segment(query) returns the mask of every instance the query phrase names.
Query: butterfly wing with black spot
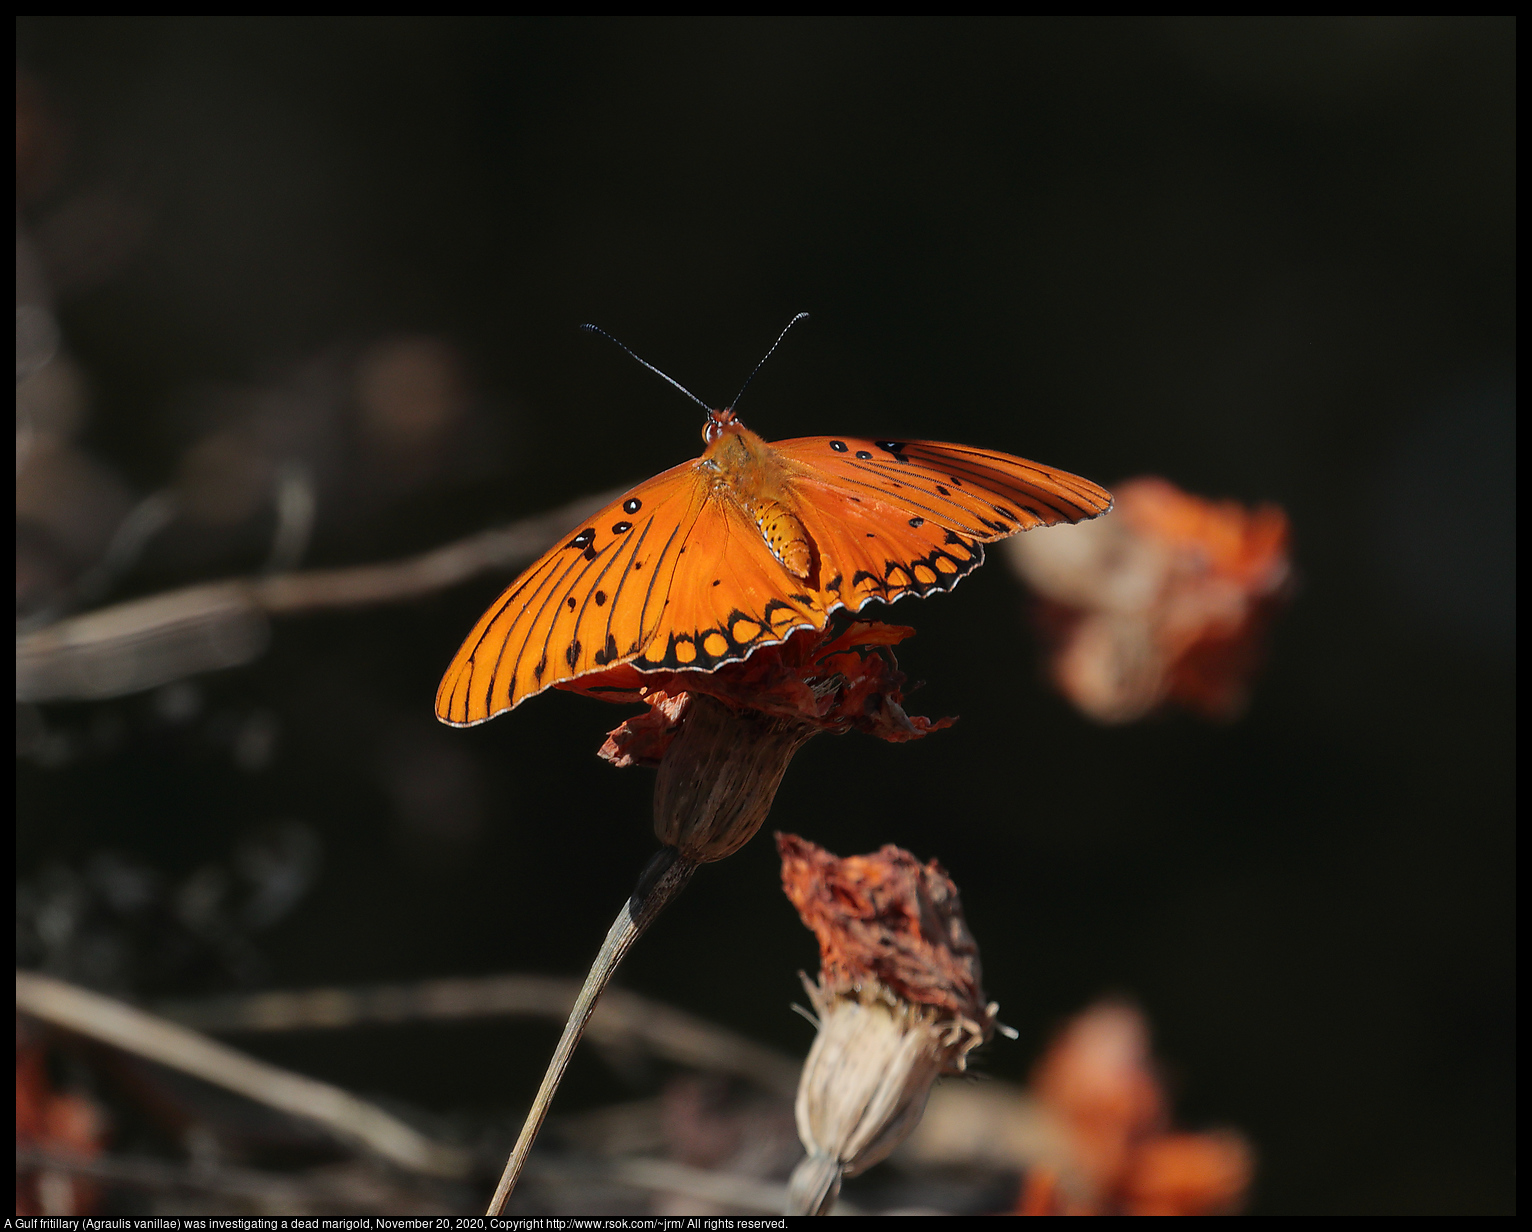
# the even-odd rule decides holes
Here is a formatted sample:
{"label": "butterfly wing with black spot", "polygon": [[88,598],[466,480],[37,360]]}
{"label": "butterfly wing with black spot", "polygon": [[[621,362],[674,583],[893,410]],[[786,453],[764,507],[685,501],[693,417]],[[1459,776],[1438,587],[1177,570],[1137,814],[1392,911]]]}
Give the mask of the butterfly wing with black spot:
{"label": "butterfly wing with black spot", "polygon": [[1023,530],[1090,519],[1111,509],[1112,496],[1098,485],[1064,471],[1005,454],[946,443],[882,441],[821,437],[775,442],[772,447],[788,466],[797,507],[820,553],[819,586],[836,601],[856,611],[873,597],[889,601],[908,593],[921,595],[950,588],[984,559],[981,545]]}
{"label": "butterfly wing with black spot", "polygon": [[743,659],[758,646],[782,642],[796,629],[822,629],[828,621],[826,606],[808,583],[793,576],[772,553],[759,526],[727,492],[714,491],[692,526],[674,570],[659,631],[633,663],[640,670],[711,669]]}
{"label": "butterfly wing with black spot", "polygon": [[514,581],[482,617],[456,654],[438,689],[435,712],[442,721],[459,726],[475,725],[558,683],[621,662],[633,661],[660,634],[681,554],[707,501],[708,482],[696,461],[679,465],[639,486],[571,532]]}

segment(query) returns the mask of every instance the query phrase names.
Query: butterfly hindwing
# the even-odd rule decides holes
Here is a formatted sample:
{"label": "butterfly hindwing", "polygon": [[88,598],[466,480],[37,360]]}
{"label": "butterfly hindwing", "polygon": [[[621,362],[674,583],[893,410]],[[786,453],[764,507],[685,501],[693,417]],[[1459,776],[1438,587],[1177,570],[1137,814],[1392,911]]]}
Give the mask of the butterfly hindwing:
{"label": "butterfly hindwing", "polygon": [[796,629],[823,628],[828,615],[808,584],[794,578],[770,552],[759,529],[738,504],[722,494],[714,493],[693,525],[677,565],[660,631],[634,663],[642,670],[710,669],[746,657],[755,646],[780,642]]}
{"label": "butterfly hindwing", "polygon": [[851,493],[839,486],[806,480],[799,486],[810,498],[801,504],[803,519],[817,547],[819,584],[828,605],[840,604],[855,612],[873,598],[889,603],[906,594],[924,595],[950,589],[983,561],[983,549],[976,539],[874,496]]}

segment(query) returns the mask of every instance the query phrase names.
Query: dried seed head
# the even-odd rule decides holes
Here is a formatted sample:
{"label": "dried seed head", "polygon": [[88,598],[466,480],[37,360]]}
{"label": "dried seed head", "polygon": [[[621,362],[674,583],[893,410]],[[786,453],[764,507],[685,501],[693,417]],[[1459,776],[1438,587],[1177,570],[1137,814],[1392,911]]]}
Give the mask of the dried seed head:
{"label": "dried seed head", "polygon": [[935,861],[922,867],[909,853],[888,845],[875,855],[842,859],[795,836],[778,834],[785,890],[820,942],[822,966],[819,982],[806,985],[818,1017],[818,1033],[802,1072],[795,1110],[799,1132],[808,1156],[793,1173],[789,1213],[824,1214],[832,1204],[843,1176],[858,1174],[885,1158],[917,1126],[936,1077],[965,1069],[967,1054],[992,1034],[997,1006],[982,999],[977,949],[963,919],[956,887]]}
{"label": "dried seed head", "polygon": [[886,1158],[920,1122],[933,1083],[942,1073],[962,1067],[963,1054],[983,1040],[968,1024],[952,1019],[937,1008],[903,1000],[881,985],[871,985],[859,992],[837,994],[808,983],[808,991],[819,1018],[819,1030],[802,1072],[795,1108],[798,1133],[809,1157],[796,1168],[791,1186],[794,1205],[789,1213],[824,1214],[833,1203],[843,1176],[855,1176]]}
{"label": "dried seed head", "polygon": [[764,822],[791,757],[816,729],[794,721],[749,710],[737,710],[711,696],[690,694],[679,716],[679,732],[662,755],[654,795],[654,831],[662,844],[678,849],[683,858],[696,862],[717,861],[734,853],[753,837]]}

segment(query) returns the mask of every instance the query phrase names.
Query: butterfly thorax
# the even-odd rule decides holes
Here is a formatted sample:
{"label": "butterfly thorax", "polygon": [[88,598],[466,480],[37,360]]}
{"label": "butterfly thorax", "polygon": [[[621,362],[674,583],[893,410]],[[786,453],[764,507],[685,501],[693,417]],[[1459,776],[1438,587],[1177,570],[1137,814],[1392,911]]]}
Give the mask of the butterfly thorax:
{"label": "butterfly thorax", "polygon": [[774,557],[793,577],[808,578],[812,568],[813,551],[808,532],[796,513],[787,471],[770,444],[733,419],[720,427],[699,462],[713,473],[712,487],[715,498],[734,502],[756,526]]}

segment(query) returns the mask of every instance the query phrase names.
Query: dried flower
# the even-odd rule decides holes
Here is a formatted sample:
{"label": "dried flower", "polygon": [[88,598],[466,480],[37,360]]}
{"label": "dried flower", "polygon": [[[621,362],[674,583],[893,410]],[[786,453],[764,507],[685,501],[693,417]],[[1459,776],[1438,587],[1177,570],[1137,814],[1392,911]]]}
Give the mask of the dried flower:
{"label": "dried flower", "polygon": [[861,730],[890,741],[912,740],[952,723],[907,715],[902,706],[904,679],[889,648],[913,634],[912,628],[855,620],[839,636],[808,630],[712,672],[641,673],[627,664],[576,679],[558,687],[609,701],[644,701],[650,708],[612,731],[599,755],[617,766],[658,765],[654,804],[655,831],[662,844],[677,848],[684,859],[702,863],[724,858],[741,848],[763,824],[791,756],[815,733]]}
{"label": "dried flower", "polygon": [[1197,1134],[1170,1132],[1167,1101],[1151,1060],[1147,1026],[1140,1011],[1122,1003],[1106,1002],[1088,1009],[1070,1022],[1055,1040],[1033,1075],[1033,1091],[1068,1135],[1075,1166],[1064,1179],[1047,1169],[1032,1170],[1017,1205],[1017,1214],[1207,1215],[1236,1211],[1252,1178],[1251,1152],[1242,1137],[1230,1131]]}
{"label": "dried flower", "polygon": [[832,1206],[843,1176],[856,1175],[886,1157],[917,1125],[936,1077],[964,1070],[968,1053],[993,1034],[997,1006],[984,1000],[977,947],[964,921],[957,888],[936,860],[922,866],[910,853],[889,844],[875,854],[841,859],[798,836],[777,834],[785,892],[820,943],[821,969],[817,984],[806,983],[820,1026],[801,1075],[796,1107],[799,1134],[808,1156],[793,1173],[789,1213],[823,1214]]}
{"label": "dried flower", "polygon": [[[19,1019],[16,1058],[17,1123],[16,1132],[18,1149],[29,1149],[88,1159],[101,1154],[105,1135],[105,1118],[100,1108],[85,1096],[55,1090],[48,1079],[46,1051],[40,1043],[28,1037]],[[51,1170],[17,1173],[17,1215],[77,1216],[91,1213],[99,1197],[99,1189],[92,1181]]]}
{"label": "dried flower", "polygon": [[1233,501],[1214,502],[1184,493],[1163,479],[1143,478],[1120,485],[1114,515],[1050,535],[1018,536],[1006,544],[1013,566],[1039,597],[1038,620],[1050,648],[1050,672],[1059,689],[1088,716],[1107,723],[1131,722],[1170,702],[1217,719],[1235,719],[1247,704],[1249,683],[1261,661],[1265,627],[1290,590],[1289,527],[1284,511],[1270,504],[1249,511]]}
{"label": "dried flower", "polygon": [[502,1213],[570,1058],[601,995],[627,951],[701,863],[723,859],[748,842],[764,821],[791,756],[814,733],[862,730],[891,741],[913,740],[954,721],[910,717],[902,708],[904,680],[889,648],[914,633],[911,629],[857,619],[840,635],[809,630],[710,672],[641,673],[628,663],[561,683],[558,687],[608,701],[643,701],[650,708],[612,731],[599,754],[617,766],[658,765],[653,824],[663,846],[616,919],[588,974],[489,1207],[489,1214]]}

